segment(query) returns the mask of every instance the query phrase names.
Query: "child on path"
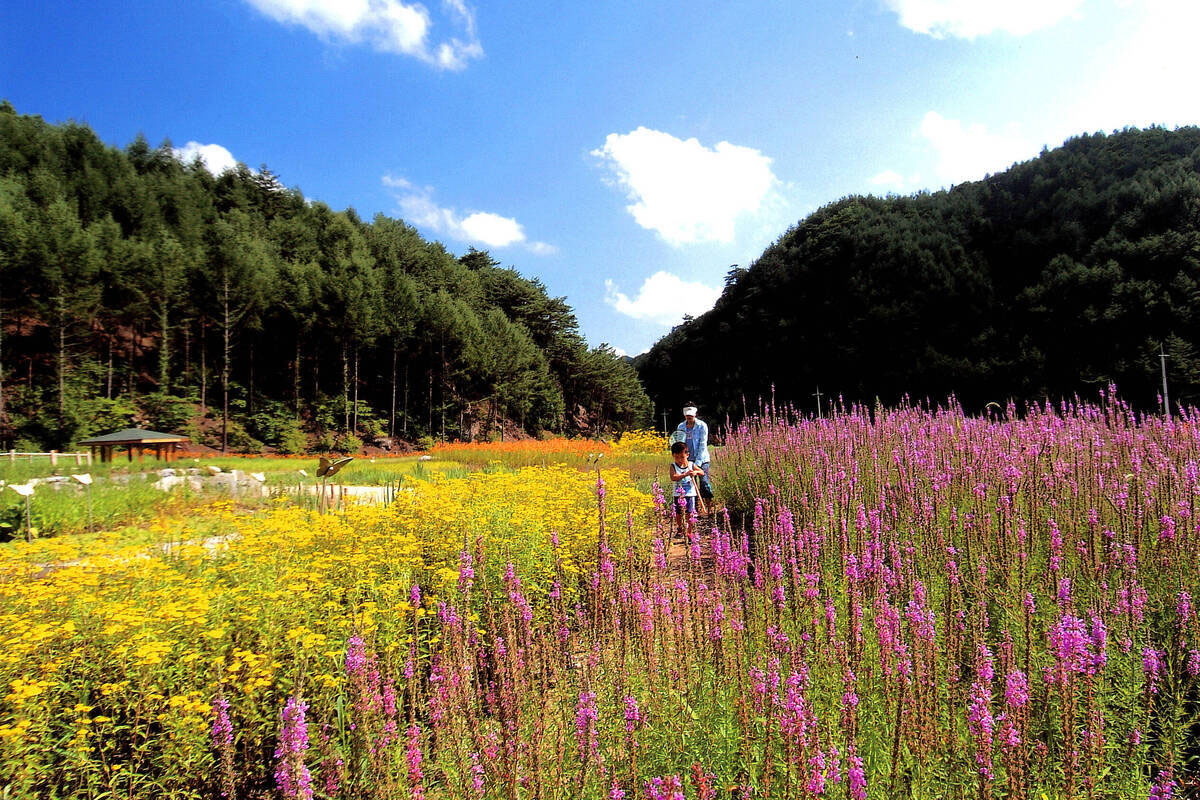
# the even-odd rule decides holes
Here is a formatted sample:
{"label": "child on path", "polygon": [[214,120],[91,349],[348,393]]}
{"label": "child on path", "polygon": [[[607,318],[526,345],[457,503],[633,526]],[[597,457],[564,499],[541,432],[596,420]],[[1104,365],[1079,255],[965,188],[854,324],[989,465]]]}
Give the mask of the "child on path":
{"label": "child on path", "polygon": [[700,497],[711,502],[713,494],[710,478],[710,457],[708,447],[709,428],[707,424],[697,417],[697,408],[694,402],[688,401],[683,408],[685,419],[676,427],[677,435],[687,444],[689,455],[703,472],[703,476],[698,476],[698,488]]}
{"label": "child on path", "polygon": [[692,531],[692,520],[696,512],[697,492],[694,477],[704,475],[704,470],[688,461],[688,446],[680,440],[671,445],[673,460],[671,467],[670,476],[675,485],[673,494],[676,517],[680,524],[680,530],[689,536]]}

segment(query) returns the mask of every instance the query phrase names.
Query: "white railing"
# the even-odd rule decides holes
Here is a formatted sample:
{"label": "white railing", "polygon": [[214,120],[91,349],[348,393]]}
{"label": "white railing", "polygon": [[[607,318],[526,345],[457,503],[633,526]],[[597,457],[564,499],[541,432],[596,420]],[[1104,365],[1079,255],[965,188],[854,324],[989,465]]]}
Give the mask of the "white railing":
{"label": "white railing", "polygon": [[92,452],[70,453],[64,453],[52,450],[48,452],[19,452],[15,450],[11,450],[4,454],[0,454],[0,458],[6,455],[9,463],[16,463],[18,459],[27,460],[30,464],[37,458],[49,458],[51,466],[57,466],[60,458],[65,459],[74,458],[75,465],[92,464]]}

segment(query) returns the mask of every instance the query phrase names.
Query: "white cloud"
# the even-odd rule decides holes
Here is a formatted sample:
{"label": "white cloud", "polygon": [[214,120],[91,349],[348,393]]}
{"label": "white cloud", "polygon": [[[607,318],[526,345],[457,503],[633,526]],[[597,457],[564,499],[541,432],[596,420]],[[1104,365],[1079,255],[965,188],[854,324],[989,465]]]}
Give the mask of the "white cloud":
{"label": "white cloud", "polygon": [[437,44],[431,44],[430,35],[435,23],[426,7],[419,3],[406,3],[401,0],[245,0],[267,16],[281,23],[299,25],[328,40],[338,40],[355,44],[365,42],[379,50],[412,56],[441,69],[459,70],[465,68],[468,61],[484,55],[476,31],[474,15],[462,0],[443,0],[448,20],[457,26],[463,37],[452,36]]}
{"label": "white cloud", "polygon": [[536,241],[527,243],[528,250],[536,255],[552,255],[558,253],[558,248],[553,245],[543,242]]}
{"label": "white cloud", "polygon": [[771,169],[771,159],[755,149],[722,141],[710,150],[694,138],[682,140],[667,133],[640,127],[628,134],[608,134],[603,146],[591,152],[615,174],[615,183],[624,189],[631,203],[626,208],[642,228],[655,231],[672,246],[702,242],[730,243],[734,240],[736,222],[743,216],[758,214],[777,201],[778,182]]}
{"label": "white cloud", "polygon": [[1200,123],[1200,93],[1194,89],[1196,31],[1200,29],[1200,4],[1192,0],[1131,0],[1121,21],[1122,34],[1118,46],[1104,49],[1089,67],[1093,86],[1092,91],[1080,93],[1073,108],[1061,112],[1063,121],[1070,124],[1059,131],[1060,139],[1084,131],[1111,130],[1131,126],[1145,127],[1156,123],[1170,127]]}
{"label": "white cloud", "polygon": [[964,125],[961,121],[943,117],[935,111],[928,111],[922,120],[920,131],[933,147],[938,157],[936,171],[939,178],[947,184],[979,179],[988,174],[1002,171],[1018,161],[1034,157],[1040,148],[1024,140],[1012,126],[1000,133],[989,132],[983,124]]}
{"label": "white cloud", "polygon": [[228,170],[237,168],[238,162],[229,150],[218,144],[204,144],[194,141],[189,141],[185,146],[173,150],[174,157],[185,164],[191,164],[198,155],[207,169],[213,176],[218,176]]}
{"label": "white cloud", "polygon": [[490,212],[472,211],[464,217],[455,209],[441,206],[434,201],[432,186],[418,187],[402,177],[385,175],[382,180],[384,185],[393,190],[403,218],[410,223],[463,242],[481,244],[494,249],[520,245],[535,255],[551,255],[558,252],[556,247],[544,242],[528,240],[522,225],[514,219]]}
{"label": "white cloud", "polygon": [[1000,31],[1019,36],[1052,26],[1065,18],[1076,14],[1085,0],[884,0],[886,6],[898,14],[900,24],[912,31],[938,38],[953,37],[971,39]]}
{"label": "white cloud", "polygon": [[721,290],[696,282],[686,281],[666,271],[658,271],[644,281],[636,297],[632,299],[620,291],[612,280],[605,280],[606,302],[619,312],[635,319],[647,320],[668,325],[680,321],[685,314],[697,316],[709,310],[721,294]]}
{"label": "white cloud", "polygon": [[910,176],[906,177],[894,170],[889,169],[879,173],[870,178],[870,182],[873,186],[883,189],[900,193],[910,192],[919,187],[920,177],[919,173],[914,173]]}
{"label": "white cloud", "polygon": [[460,225],[463,232],[468,238],[484,242],[496,247],[505,247],[525,240],[525,235],[521,225],[514,219],[487,212],[475,212],[461,220]]}

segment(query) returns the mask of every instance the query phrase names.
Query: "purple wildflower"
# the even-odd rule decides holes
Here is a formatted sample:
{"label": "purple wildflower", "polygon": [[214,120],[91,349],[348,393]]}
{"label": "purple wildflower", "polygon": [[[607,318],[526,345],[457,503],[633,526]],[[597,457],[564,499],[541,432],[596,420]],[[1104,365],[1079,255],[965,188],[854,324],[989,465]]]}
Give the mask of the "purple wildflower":
{"label": "purple wildflower", "polygon": [[421,767],[422,757],[420,746],[420,730],[418,725],[414,723],[408,728],[408,744],[406,752],[406,759],[408,770],[408,778],[412,800],[422,800],[425,796],[423,784],[423,772]]}
{"label": "purple wildflower", "polygon": [[1029,698],[1028,682],[1024,673],[1019,670],[1011,670],[1006,677],[1005,703],[1011,708],[1021,708],[1028,704]]}
{"label": "purple wildflower", "polygon": [[1094,673],[1099,673],[1103,671],[1107,660],[1107,630],[1103,621],[1099,615],[1093,613],[1091,633],[1092,667]]}
{"label": "purple wildflower", "polygon": [[460,554],[460,565],[458,581],[458,588],[464,595],[472,587],[476,574],[473,565],[473,560],[471,552],[468,548],[464,548]]}
{"label": "purple wildflower", "polygon": [[576,723],[576,736],[579,747],[581,759],[587,762],[588,757],[597,753],[598,749],[598,740],[596,726],[598,715],[596,704],[596,692],[580,692],[577,704]]}
{"label": "purple wildflower", "polygon": [[470,768],[472,787],[478,796],[482,797],[484,793],[484,769],[479,760],[479,752],[473,752],[470,754],[472,763]]}
{"label": "purple wildflower", "polygon": [[281,714],[281,727],[275,756],[276,764],[275,776],[277,787],[287,800],[311,800],[313,793],[310,772],[303,760],[309,743],[307,726],[305,716],[308,704],[297,696],[291,696]]}
{"label": "purple wildflower", "polygon": [[685,800],[681,779],[677,774],[667,777],[656,777],[647,782],[646,789],[649,800]]}
{"label": "purple wildflower", "polygon": [[1150,693],[1154,694],[1158,692],[1158,683],[1163,666],[1162,655],[1159,651],[1151,647],[1143,648],[1143,671],[1147,681]]}
{"label": "purple wildflower", "polygon": [[626,731],[631,733],[636,729],[643,718],[637,702],[635,698],[631,696],[625,696],[624,699],[625,712],[624,712]]}
{"label": "purple wildflower", "polygon": [[1094,658],[1089,646],[1091,643],[1083,619],[1070,615],[1065,615],[1054,625],[1049,634],[1050,653],[1056,658],[1056,668],[1055,678],[1058,683],[1063,684],[1070,673],[1090,674],[1094,672]]}
{"label": "purple wildflower", "polygon": [[852,800],[866,800],[866,782],[862,758],[858,756],[853,747],[849,753],[847,760],[849,765],[847,769],[847,781],[849,793]]}
{"label": "purple wildflower", "polygon": [[1161,770],[1153,784],[1148,796],[1148,800],[1171,800],[1175,786],[1175,783],[1170,770]]}
{"label": "purple wildflower", "polygon": [[212,703],[215,715],[211,731],[211,738],[213,746],[219,755],[221,768],[221,796],[226,798],[234,796],[235,783],[233,771],[234,749],[233,751],[234,737],[232,723],[229,716],[229,704],[223,694],[218,694]]}
{"label": "purple wildflower", "polygon": [[986,685],[977,681],[972,687],[970,695],[971,699],[968,709],[968,727],[975,740],[975,758],[979,774],[987,780],[993,779],[992,766],[992,751],[994,731],[994,720],[990,708],[990,693]]}
{"label": "purple wildflower", "polygon": [[1066,577],[1059,578],[1057,590],[1057,600],[1060,605],[1066,605],[1071,600],[1071,579]]}
{"label": "purple wildflower", "polygon": [[213,701],[215,716],[211,730],[211,740],[214,748],[220,752],[232,746],[234,741],[232,724],[228,713],[230,705],[223,695],[218,695]]}
{"label": "purple wildflower", "polygon": [[347,649],[345,659],[345,668],[349,676],[353,676],[359,673],[366,667],[367,659],[364,640],[356,634],[347,641]]}
{"label": "purple wildflower", "polygon": [[1192,614],[1192,599],[1190,593],[1185,590],[1181,590],[1177,596],[1177,601],[1176,612],[1179,619],[1178,622],[1181,628],[1186,626]]}

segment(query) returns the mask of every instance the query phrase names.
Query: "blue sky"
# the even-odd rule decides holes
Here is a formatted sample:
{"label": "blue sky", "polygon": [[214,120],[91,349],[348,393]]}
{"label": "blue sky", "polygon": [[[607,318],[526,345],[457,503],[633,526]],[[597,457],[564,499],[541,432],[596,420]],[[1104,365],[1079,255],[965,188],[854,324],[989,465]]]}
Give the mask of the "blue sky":
{"label": "blue sky", "polygon": [[185,157],[200,151],[213,171],[236,161],[268,167],[307,196],[370,218],[378,212],[406,220],[459,255],[475,245],[569,299],[591,344],[606,342],[629,354],[642,352],[686,313],[699,314],[711,305],[731,264],[749,265],[764,247],[813,210],[847,194],[933,190],[1003,169],[1075,134],[1134,126],[1200,124],[1200,83],[1192,39],[1200,26],[1200,5],[1193,0],[850,0],[835,2],[491,2],[460,0],[203,0],[137,3],[8,3],[0,22],[0,94],[23,113],[88,123],[105,142],[123,147],[141,132],[154,146],[168,137]]}

